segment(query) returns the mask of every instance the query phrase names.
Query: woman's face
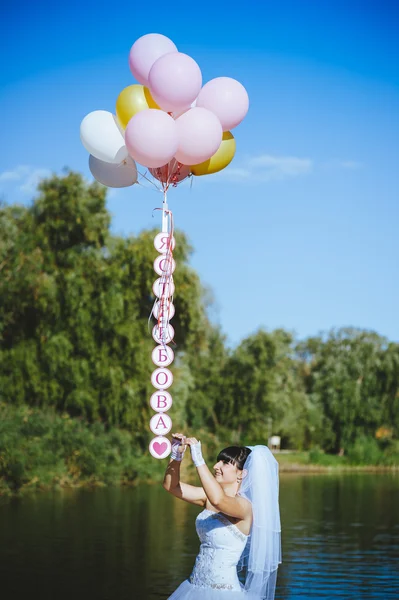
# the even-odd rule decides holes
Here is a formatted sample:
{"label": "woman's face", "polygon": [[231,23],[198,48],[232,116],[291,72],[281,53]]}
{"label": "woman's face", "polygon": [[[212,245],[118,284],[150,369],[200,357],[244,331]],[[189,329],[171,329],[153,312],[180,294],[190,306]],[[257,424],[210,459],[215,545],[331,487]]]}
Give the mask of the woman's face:
{"label": "woman's face", "polygon": [[215,464],[213,468],[215,473],[215,479],[220,483],[235,483],[242,478],[242,472],[232,463],[227,463],[221,460]]}

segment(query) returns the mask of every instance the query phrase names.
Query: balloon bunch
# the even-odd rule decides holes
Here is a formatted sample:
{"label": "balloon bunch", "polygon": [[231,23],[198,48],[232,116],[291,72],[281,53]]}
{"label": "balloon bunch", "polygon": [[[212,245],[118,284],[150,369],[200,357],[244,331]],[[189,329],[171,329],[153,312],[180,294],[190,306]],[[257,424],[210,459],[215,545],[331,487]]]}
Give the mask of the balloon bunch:
{"label": "balloon bunch", "polygon": [[151,397],[150,404],[155,413],[151,418],[150,429],[156,436],[149,444],[150,453],[157,459],[165,458],[171,452],[171,444],[165,436],[172,428],[171,418],[166,414],[172,404],[172,395],[167,391],[173,382],[173,373],[167,368],[174,361],[174,353],[169,344],[173,342],[174,331],[170,321],[174,315],[173,295],[175,290],[173,275],[176,265],[173,255],[175,241],[173,233],[173,217],[167,203],[167,192],[170,186],[175,186],[191,175],[200,176],[215,173],[225,168],[233,159],[237,144],[231,131],[245,118],[249,104],[248,95],[242,84],[232,78],[222,77],[211,80],[202,87],[202,75],[198,64],[189,56],[178,51],[171,39],[159,34],[147,34],[138,39],[130,49],[129,64],[132,73],[139,83],[130,85],[121,91],[116,102],[116,115],[104,110],[93,111],[83,119],[80,130],[82,143],[90,153],[89,168],[95,179],[108,187],[126,187],[138,182],[138,172],[136,162],[148,169],[142,176],[148,180],[148,172],[163,192],[162,217],[162,232],[156,235],[154,245],[159,254],[154,263],[154,269],[159,276],[152,289],[156,299],[151,314],[156,320],[152,334],[157,345],[152,352],[152,361],[156,367],[151,376],[151,383],[156,390]]}
{"label": "balloon bunch", "polygon": [[90,152],[89,167],[93,176],[101,183],[110,187],[125,187],[135,184],[138,176],[136,162],[148,169],[152,176],[165,191],[172,185],[176,185],[191,175],[199,176],[215,173],[225,168],[233,159],[236,148],[236,142],[230,130],[237,126],[245,117],[249,106],[248,94],[241,83],[229,77],[219,77],[211,80],[202,87],[202,76],[200,68],[194,59],[178,50],[170,39],[160,34],[148,34],[139,38],[132,46],[129,56],[129,65],[133,75],[139,83],[130,85],[121,91],[116,102],[116,115],[102,110],[91,112],[83,120],[81,126],[81,140],[86,149]]}

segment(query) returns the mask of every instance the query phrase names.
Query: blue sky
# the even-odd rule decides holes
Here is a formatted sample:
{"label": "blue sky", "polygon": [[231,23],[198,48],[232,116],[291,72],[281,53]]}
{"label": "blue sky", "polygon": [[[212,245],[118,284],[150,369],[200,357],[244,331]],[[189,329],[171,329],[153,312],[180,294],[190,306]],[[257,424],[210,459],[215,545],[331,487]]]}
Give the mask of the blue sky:
{"label": "blue sky", "polygon": [[[119,91],[134,82],[127,64],[129,49],[138,36],[152,32],[164,33],[199,63],[205,81],[218,76],[234,76],[247,87],[251,104],[246,120],[234,130],[238,151],[232,164],[222,174],[195,179],[192,187],[184,184],[168,195],[177,226],[186,232],[195,250],[191,262],[216,298],[212,313],[233,345],[262,326],[269,329],[283,327],[295,331],[300,338],[340,326],[355,326],[374,330],[399,342],[398,298],[399,294],[399,9],[395,1],[289,1],[256,3],[252,0],[244,3],[185,4],[152,2],[146,5],[91,2],[14,2],[3,9],[1,38],[5,62],[0,77],[1,143],[0,152],[0,195],[8,201],[28,202],[32,198],[37,178],[67,166],[88,176],[88,156],[79,139],[79,124],[86,114],[98,108],[113,111]],[[112,230],[124,236],[158,224],[159,214],[153,219],[152,210],[161,200],[154,191],[136,186],[109,194],[108,206],[113,215]]]}

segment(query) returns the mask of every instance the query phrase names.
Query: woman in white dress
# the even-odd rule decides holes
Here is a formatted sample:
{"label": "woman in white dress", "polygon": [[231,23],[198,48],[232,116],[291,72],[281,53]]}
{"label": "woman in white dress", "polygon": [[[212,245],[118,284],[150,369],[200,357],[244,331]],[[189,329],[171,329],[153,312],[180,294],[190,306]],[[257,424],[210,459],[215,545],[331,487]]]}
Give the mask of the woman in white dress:
{"label": "woman in white dress", "polygon": [[[202,456],[201,443],[193,437],[187,438],[182,434],[173,434],[171,459],[165,473],[163,487],[177,498],[204,508],[195,521],[201,545],[191,576],[178,587],[168,600],[274,600],[277,566],[281,561],[280,520],[278,500],[278,465],[272,454],[266,446],[245,447],[231,446],[221,451],[211,473]],[[188,445],[202,486],[193,486],[180,481],[180,464]],[[238,580],[238,569],[245,569],[245,585]]]}

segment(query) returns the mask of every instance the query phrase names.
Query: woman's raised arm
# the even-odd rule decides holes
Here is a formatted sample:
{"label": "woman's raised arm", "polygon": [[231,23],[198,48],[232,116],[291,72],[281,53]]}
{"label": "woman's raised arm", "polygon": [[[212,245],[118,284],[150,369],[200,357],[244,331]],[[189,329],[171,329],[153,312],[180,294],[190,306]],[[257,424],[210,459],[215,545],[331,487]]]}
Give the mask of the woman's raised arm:
{"label": "woman's raised arm", "polygon": [[206,500],[206,495],[204,489],[201,487],[193,486],[180,481],[180,466],[185,450],[185,437],[183,434],[177,433],[172,435],[172,448],[171,459],[167,467],[164,478],[163,485],[164,489],[176,497],[190,503],[201,506],[205,506]]}

